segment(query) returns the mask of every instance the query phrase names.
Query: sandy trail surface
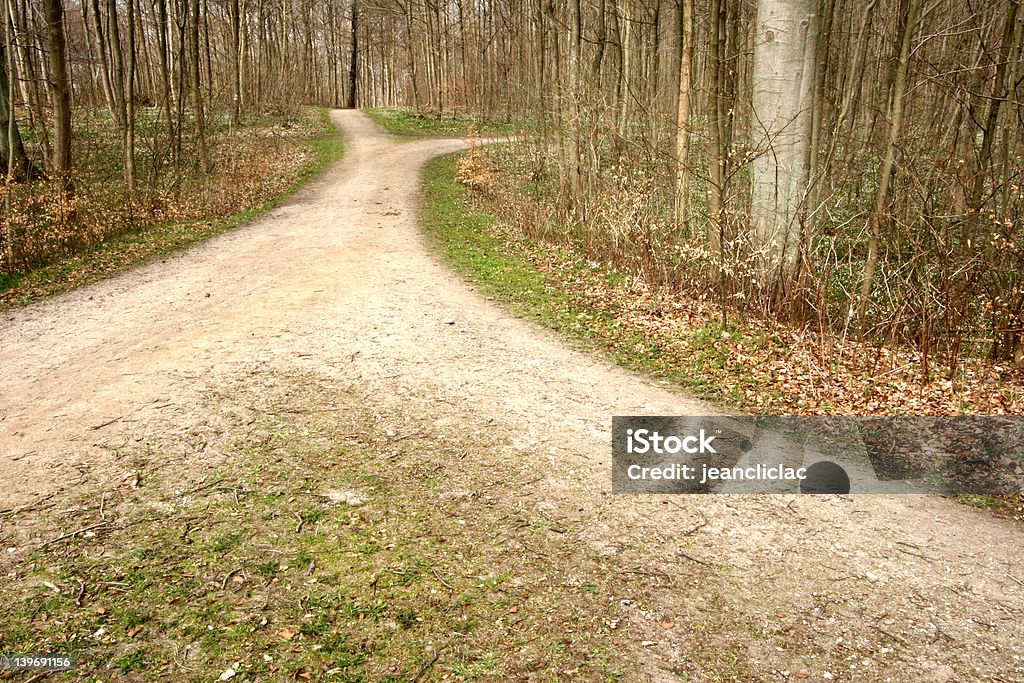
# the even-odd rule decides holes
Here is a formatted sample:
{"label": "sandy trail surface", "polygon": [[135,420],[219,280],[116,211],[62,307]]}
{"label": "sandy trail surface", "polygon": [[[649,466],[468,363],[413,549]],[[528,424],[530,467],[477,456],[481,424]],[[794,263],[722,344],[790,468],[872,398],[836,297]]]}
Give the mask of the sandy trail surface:
{"label": "sandy trail surface", "polygon": [[[131,474],[120,453],[150,439],[175,443],[176,456],[201,468],[211,449],[197,424],[209,424],[206,396],[242,371],[314,373],[359,386],[369,402],[477,425],[491,425],[514,440],[516,453],[555,474],[523,491],[566,525],[566,544],[579,544],[609,555],[634,553],[648,580],[667,584],[658,602],[623,606],[645,637],[646,677],[674,681],[701,637],[700,620],[729,625],[731,634],[721,647],[769,680],[1024,681],[1024,535],[1020,527],[934,496],[722,496],[610,497],[610,427],[613,414],[698,414],[710,408],[575,350],[543,330],[513,318],[439,265],[418,232],[419,174],[426,159],[467,147],[457,138],[395,143],[359,112],[332,113],[348,144],[345,159],[287,203],[257,221],[186,252],[56,298],[0,314],[0,510],[16,508],[86,486],[109,484]],[[689,629],[662,627],[668,618],[689,623]]]}

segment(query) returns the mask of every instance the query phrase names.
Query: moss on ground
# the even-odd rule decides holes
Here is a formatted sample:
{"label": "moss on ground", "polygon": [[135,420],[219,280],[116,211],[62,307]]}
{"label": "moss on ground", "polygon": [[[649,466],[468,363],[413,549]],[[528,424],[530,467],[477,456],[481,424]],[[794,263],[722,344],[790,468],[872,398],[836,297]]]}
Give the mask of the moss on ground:
{"label": "moss on ground", "polygon": [[[242,420],[226,430],[225,463],[206,472],[198,461],[183,471],[166,468],[142,473],[139,484],[90,491],[56,515],[27,511],[0,518],[0,538],[16,550],[5,557],[0,653],[57,652],[77,654],[80,671],[50,676],[57,680],[211,681],[225,674],[235,680],[411,681],[452,677],[457,680],[507,680],[532,673],[539,680],[559,680],[568,669],[584,680],[618,680],[620,663],[614,652],[609,622],[617,618],[619,605],[612,597],[621,575],[605,560],[564,542],[564,532],[515,495],[536,471],[517,464],[493,441],[456,427],[444,432],[405,416],[374,414],[360,406],[360,396],[326,388],[311,376],[280,379],[289,390],[272,395],[255,421]],[[166,461],[161,444],[148,444],[144,453],[124,454],[149,463]]]}

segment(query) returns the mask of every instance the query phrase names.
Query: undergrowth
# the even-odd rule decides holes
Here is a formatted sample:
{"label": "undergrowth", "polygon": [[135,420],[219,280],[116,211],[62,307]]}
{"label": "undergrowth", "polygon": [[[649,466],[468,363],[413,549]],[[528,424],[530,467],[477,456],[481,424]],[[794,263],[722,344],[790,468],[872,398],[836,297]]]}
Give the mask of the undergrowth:
{"label": "undergrowth", "polygon": [[[976,361],[965,368],[962,382],[940,374],[922,383],[913,350],[848,340],[829,340],[845,349],[825,348],[812,332],[765,321],[724,316],[710,303],[690,299],[666,288],[654,289],[640,277],[591,260],[570,244],[554,244],[516,230],[503,209],[512,199],[480,179],[497,177],[484,159],[470,155],[439,158],[428,165],[425,174],[424,228],[436,249],[451,267],[514,312],[562,333],[574,343],[720,407],[759,414],[820,415],[946,415],[969,414],[1016,415],[1024,413],[1024,372],[1018,367]],[[1024,499],[1020,496],[973,496],[971,505],[987,507],[1010,517],[1024,518]]]}
{"label": "undergrowth", "polygon": [[[218,132],[213,169],[208,175],[196,171],[165,186],[141,187],[135,195],[128,194],[118,174],[117,160],[99,152],[85,156],[73,199],[62,198],[47,181],[2,188],[12,193],[12,235],[16,243],[13,268],[8,261],[0,272],[0,308],[23,304],[40,297],[59,293],[103,278],[189,246],[240,225],[274,208],[343,154],[343,144],[325,109],[312,109],[293,117],[275,116],[252,120],[245,126]],[[110,124],[101,119],[77,132],[98,148],[111,134]]]}
{"label": "undergrowth", "polygon": [[435,160],[426,168],[426,229],[450,264],[490,294],[521,308],[526,299],[535,318],[591,348],[601,349],[624,365],[642,370],[719,405],[765,414],[944,415],[967,414],[1018,415],[1024,412],[1024,368],[980,360],[966,361],[957,377],[933,367],[926,378],[915,350],[892,344],[877,344],[851,339],[823,339],[812,330],[736,315],[709,302],[691,298],[667,287],[655,288],[642,276],[592,259],[573,241],[547,241],[542,228],[530,235],[519,225],[518,206],[528,200],[516,179],[506,177],[480,152],[473,152],[457,161],[451,157]]}
{"label": "undergrowth", "polygon": [[468,113],[448,112],[441,114],[426,113],[403,107],[379,107],[364,110],[371,119],[390,133],[400,138],[413,139],[434,136],[507,135],[516,132],[518,126],[514,121],[486,118]]}

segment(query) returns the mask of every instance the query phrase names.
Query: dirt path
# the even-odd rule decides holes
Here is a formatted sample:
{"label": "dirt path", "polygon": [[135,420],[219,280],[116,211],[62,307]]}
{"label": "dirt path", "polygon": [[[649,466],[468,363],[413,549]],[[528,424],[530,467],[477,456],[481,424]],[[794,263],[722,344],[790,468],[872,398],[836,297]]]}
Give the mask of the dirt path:
{"label": "dirt path", "polygon": [[[786,679],[806,670],[813,680],[1024,680],[1024,533],[1017,527],[934,497],[608,497],[610,417],[616,414],[683,414],[708,408],[569,348],[550,335],[499,310],[439,265],[420,239],[416,223],[420,166],[430,157],[465,147],[460,139],[393,143],[359,112],[333,113],[349,144],[345,160],[284,206],[245,227],[177,256],[57,298],[2,314],[0,382],[0,509],[15,508],[76,485],[116,481],[131,471],[119,454],[152,438],[173,439],[181,457],[201,468],[209,440],[200,424],[216,432],[216,416],[203,415],[206,395],[238,368],[312,372],[360,386],[369,401],[478,425],[493,425],[515,436],[521,455],[564,474],[527,492],[571,528],[567,543],[584,543],[609,555],[634,553],[645,577],[673,576],[679,589],[666,590],[657,604],[624,603],[638,628],[647,629],[651,677],[680,681],[667,671],[684,669],[688,653],[715,646],[768,678]],[[665,619],[687,620],[688,629],[664,629]],[[701,630],[701,614],[718,628]]]}

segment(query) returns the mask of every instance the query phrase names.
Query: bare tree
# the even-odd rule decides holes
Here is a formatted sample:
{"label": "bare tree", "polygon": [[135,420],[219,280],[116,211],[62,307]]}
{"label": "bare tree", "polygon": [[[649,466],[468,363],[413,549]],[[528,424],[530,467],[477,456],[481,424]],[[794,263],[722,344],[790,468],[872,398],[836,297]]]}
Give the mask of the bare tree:
{"label": "bare tree", "polygon": [[351,109],[356,108],[358,100],[359,51],[358,8],[357,0],[352,0],[350,12],[350,58],[347,107]]}
{"label": "bare tree", "polygon": [[7,51],[7,46],[0,46],[0,130],[0,160],[6,168],[8,182],[18,181],[36,176],[36,170],[26,154],[18,125],[16,119],[13,101],[9,89],[10,68],[6,57]]}
{"label": "bare tree", "polygon": [[675,212],[675,221],[677,225],[687,225],[689,218],[690,186],[689,151],[692,77],[694,28],[694,0],[683,0],[678,13],[679,20],[680,64],[678,74],[676,131],[675,139],[676,161]]}
{"label": "bare tree", "polygon": [[191,83],[195,120],[195,131],[199,149],[200,166],[203,172],[207,172],[211,169],[206,137],[206,127],[200,64],[200,0],[191,0],[191,9],[189,39],[189,51],[191,66]]}
{"label": "bare tree", "polygon": [[48,83],[54,111],[53,155],[51,161],[52,174],[60,179],[66,192],[73,191],[72,164],[71,91],[67,68],[66,41],[64,26],[64,14],[62,0],[43,0],[47,30],[48,64]]}
{"label": "bare tree", "polygon": [[910,57],[911,43],[916,32],[922,4],[922,0],[905,0],[904,28],[901,40],[896,74],[893,82],[888,112],[889,124],[885,153],[879,175],[879,184],[876,192],[874,208],[870,218],[868,249],[861,284],[860,297],[857,309],[857,317],[863,327],[866,312],[877,266],[879,243],[881,236],[882,224],[885,219],[885,208],[888,197],[897,146],[903,123],[905,89]]}
{"label": "bare tree", "polygon": [[801,242],[801,212],[807,187],[807,167],[812,119],[812,103],[816,30],[813,0],[762,0],[758,5],[753,81],[753,111],[758,128],[757,157],[752,164],[752,220],[754,224],[754,242],[761,286],[775,298],[781,298],[797,277]]}

